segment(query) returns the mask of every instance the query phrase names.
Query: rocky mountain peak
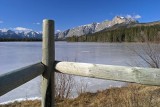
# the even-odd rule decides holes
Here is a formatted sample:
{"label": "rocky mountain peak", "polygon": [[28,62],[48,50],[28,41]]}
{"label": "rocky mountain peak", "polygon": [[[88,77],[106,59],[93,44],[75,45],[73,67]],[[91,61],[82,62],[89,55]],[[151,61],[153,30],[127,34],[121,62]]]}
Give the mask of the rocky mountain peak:
{"label": "rocky mountain peak", "polygon": [[75,36],[79,36],[88,34],[97,32],[102,30],[105,29],[109,28],[117,24],[126,23],[124,24],[136,23],[138,22],[134,19],[124,17],[120,16],[115,16],[111,21],[107,20],[104,21],[100,23],[96,23],[96,22],[89,24],[83,25],[76,27],[75,27],[71,29],[69,29],[65,31],[56,33],[56,38],[62,39],[68,37]]}
{"label": "rocky mountain peak", "polygon": [[112,21],[115,23],[119,24],[124,23],[128,23],[126,24],[130,23],[134,23],[132,22],[136,23],[138,22],[138,21],[132,18],[130,18],[119,16],[115,16]]}

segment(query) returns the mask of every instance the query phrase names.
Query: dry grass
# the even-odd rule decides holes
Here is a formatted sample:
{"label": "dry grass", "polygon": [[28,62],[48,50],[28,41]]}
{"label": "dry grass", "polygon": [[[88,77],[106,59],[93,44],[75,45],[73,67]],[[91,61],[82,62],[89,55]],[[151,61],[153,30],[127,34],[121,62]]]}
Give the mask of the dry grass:
{"label": "dry grass", "polygon": [[0,105],[0,107],[41,107],[41,101],[40,100],[36,100],[32,101],[33,100],[26,100],[28,101],[16,102],[3,105]]}
{"label": "dry grass", "polygon": [[[89,93],[89,92],[81,94],[76,98],[74,99],[63,99],[65,100],[56,99],[57,105],[56,103],[56,107],[160,107],[160,87],[153,86],[149,86],[134,84],[130,84],[125,87],[119,88],[113,88],[107,89],[103,91],[99,91],[95,93]],[[40,101],[36,100],[38,101],[32,101],[20,102],[14,102],[16,103],[0,106],[1,107],[40,107]]]}
{"label": "dry grass", "polygon": [[120,88],[112,88],[102,91],[96,92],[98,93],[89,93],[89,92],[81,94],[81,95],[74,99],[71,99],[65,100],[61,102],[57,102],[57,107],[160,107],[160,87],[150,86],[141,85],[135,84],[129,84],[128,86]]}

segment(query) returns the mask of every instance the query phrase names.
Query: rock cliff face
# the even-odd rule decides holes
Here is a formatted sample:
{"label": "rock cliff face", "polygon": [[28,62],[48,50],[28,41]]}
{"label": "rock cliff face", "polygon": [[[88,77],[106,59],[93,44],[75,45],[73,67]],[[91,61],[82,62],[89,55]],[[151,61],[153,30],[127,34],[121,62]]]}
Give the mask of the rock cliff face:
{"label": "rock cliff face", "polygon": [[107,28],[109,28],[117,24],[121,24],[122,23],[126,24],[133,23],[137,23],[139,22],[133,19],[129,18],[128,18],[117,16],[113,18],[114,19],[110,21],[108,20],[104,21],[100,23],[94,23],[80,26],[70,29],[69,29],[65,31],[56,33],[56,38],[62,39],[63,38],[74,36],[79,36],[88,34],[97,32]]}

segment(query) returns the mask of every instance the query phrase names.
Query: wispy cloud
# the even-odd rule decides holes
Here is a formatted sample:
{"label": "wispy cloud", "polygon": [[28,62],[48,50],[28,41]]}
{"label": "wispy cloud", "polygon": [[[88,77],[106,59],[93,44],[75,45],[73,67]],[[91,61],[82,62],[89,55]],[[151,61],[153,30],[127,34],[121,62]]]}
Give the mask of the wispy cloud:
{"label": "wispy cloud", "polygon": [[142,18],[139,14],[135,15],[131,15],[127,14],[126,16],[127,18],[138,19]]}
{"label": "wispy cloud", "polygon": [[38,22],[32,24],[38,25],[42,24]]}
{"label": "wispy cloud", "polygon": [[57,33],[61,32],[61,30],[56,30],[55,33]]}
{"label": "wispy cloud", "polygon": [[142,18],[140,15],[135,15],[134,17],[137,19]]}
{"label": "wispy cloud", "polygon": [[22,27],[15,27],[17,28],[13,28],[13,30],[20,31],[32,31],[32,29],[30,29]]}
{"label": "wispy cloud", "polygon": [[3,23],[2,19],[1,21],[0,19],[0,24]]}

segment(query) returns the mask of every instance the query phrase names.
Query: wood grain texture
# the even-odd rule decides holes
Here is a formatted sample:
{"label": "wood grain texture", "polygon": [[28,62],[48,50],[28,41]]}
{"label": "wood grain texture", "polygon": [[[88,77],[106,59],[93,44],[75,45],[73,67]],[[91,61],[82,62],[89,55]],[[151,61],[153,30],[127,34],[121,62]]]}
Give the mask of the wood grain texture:
{"label": "wood grain texture", "polygon": [[14,89],[27,82],[42,74],[44,71],[44,65],[41,63],[36,63],[38,64],[29,65],[31,66],[24,67],[20,69],[15,70],[11,72],[9,72],[0,76],[0,96],[1,96]]}
{"label": "wood grain texture", "polygon": [[45,66],[45,71],[43,75],[42,76],[42,107],[54,107],[54,70],[53,66],[55,58],[54,60],[55,53],[54,52],[54,50],[55,46],[54,48],[54,22],[53,20],[49,20],[45,19],[44,21],[43,19],[43,34],[42,51],[42,62]]}
{"label": "wood grain texture", "polygon": [[150,68],[131,67],[123,66],[108,65],[96,64],[83,63],[69,62],[57,62],[55,66],[55,69],[59,72],[68,74],[72,74],[75,75],[88,77],[95,78],[110,80],[121,81],[128,82],[141,83],[139,84],[153,85],[160,86],[160,69]]}

